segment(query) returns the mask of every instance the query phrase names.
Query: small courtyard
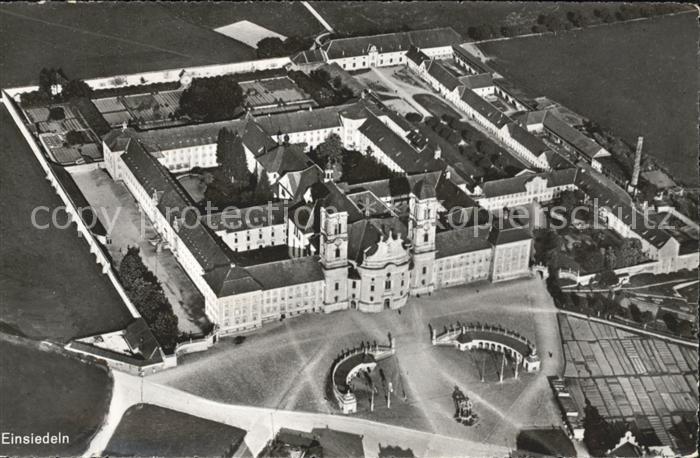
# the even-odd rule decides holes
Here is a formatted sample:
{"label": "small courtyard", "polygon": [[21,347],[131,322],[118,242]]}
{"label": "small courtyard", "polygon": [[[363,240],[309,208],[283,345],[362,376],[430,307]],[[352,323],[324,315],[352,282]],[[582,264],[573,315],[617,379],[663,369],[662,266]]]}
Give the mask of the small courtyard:
{"label": "small courtyard", "polygon": [[[555,309],[543,283],[535,278],[498,284],[481,283],[438,291],[429,297],[412,298],[407,306],[400,310],[369,314],[353,311],[338,312],[330,315],[310,314],[265,325],[261,330],[247,335],[244,340],[226,338],[207,352],[185,356],[178,367],[152,376],[153,382],[166,384],[214,400],[238,404],[250,404],[282,409],[328,413],[339,413],[334,403],[326,399],[325,380],[332,361],[339,352],[357,346],[363,341],[386,342],[389,332],[396,340],[396,355],[382,362],[372,375],[374,387],[378,387],[374,412],[370,412],[368,392],[359,391],[357,416],[373,420],[450,436],[481,440],[501,445],[505,442],[512,444],[519,428],[526,426],[543,426],[560,425],[560,415],[545,377],[563,371],[561,349]],[[536,342],[542,360],[542,369],[539,373],[522,374],[515,380],[512,364],[506,364],[504,382],[497,382],[502,363],[501,355],[481,351],[462,352],[450,347],[431,346],[429,324],[438,330],[457,322],[494,323],[515,331]],[[464,426],[454,420],[455,407],[452,395],[456,386],[474,402],[474,410],[479,419],[474,426]],[[394,388],[390,409],[381,387],[389,380]]]}

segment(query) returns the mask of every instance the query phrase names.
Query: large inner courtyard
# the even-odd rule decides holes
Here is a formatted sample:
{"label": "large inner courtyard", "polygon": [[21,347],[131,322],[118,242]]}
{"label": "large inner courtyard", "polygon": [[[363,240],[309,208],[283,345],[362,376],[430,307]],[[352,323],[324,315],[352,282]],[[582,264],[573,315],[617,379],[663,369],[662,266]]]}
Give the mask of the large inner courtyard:
{"label": "large inner courtyard", "polygon": [[[534,278],[495,284],[480,283],[438,291],[430,296],[412,298],[404,308],[375,314],[347,311],[327,315],[309,314],[266,325],[261,330],[247,335],[242,344],[226,338],[206,353],[186,356],[179,367],[149,377],[155,382],[162,383],[211,399],[236,404],[251,404],[274,408],[339,414],[334,402],[327,400],[326,377],[332,361],[341,351],[357,346],[364,341],[386,343],[390,332],[396,341],[396,355],[381,363],[372,376],[377,389],[374,412],[370,411],[366,392],[358,392],[358,416],[369,419],[456,437],[476,438],[500,445],[513,445],[517,430],[522,427],[560,425],[560,415],[553,399],[546,377],[562,370],[561,345],[554,307],[542,281]],[[454,348],[431,346],[429,325],[439,331],[458,321],[496,324],[519,333],[536,343],[543,362],[540,372],[527,374],[521,372],[515,380],[513,364],[506,364],[503,383],[499,383],[499,372],[503,364],[501,355],[482,351],[461,352]],[[455,409],[453,397],[456,386],[473,401],[478,420],[474,426],[464,426],[454,420]],[[387,407],[385,388],[390,380],[392,386],[391,407]]]}

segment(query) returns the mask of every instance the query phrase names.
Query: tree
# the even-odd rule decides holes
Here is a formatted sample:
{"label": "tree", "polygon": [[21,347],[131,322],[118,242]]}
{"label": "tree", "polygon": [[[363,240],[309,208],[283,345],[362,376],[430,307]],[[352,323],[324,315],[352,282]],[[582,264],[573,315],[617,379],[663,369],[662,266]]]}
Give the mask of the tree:
{"label": "tree", "polygon": [[241,137],[226,128],[222,128],[219,132],[217,139],[217,145],[216,154],[218,162],[225,178],[230,183],[234,183],[239,187],[244,187],[248,182],[249,171],[248,171],[246,154]]}
{"label": "tree", "polygon": [[615,252],[616,260],[615,268],[625,267],[638,264],[645,260],[646,258],[642,249],[641,240],[634,238],[625,238]]}
{"label": "tree", "polygon": [[317,156],[321,164],[326,164],[329,159],[334,162],[338,161],[342,158],[343,148],[342,141],[339,135],[335,133],[331,133],[316,149]]}
{"label": "tree", "polygon": [[669,312],[665,312],[661,317],[669,331],[675,334],[677,334],[679,330],[679,321],[675,314]]}
{"label": "tree", "polygon": [[88,84],[81,80],[77,79],[68,81],[62,88],[61,97],[65,100],[73,98],[86,97],[91,97],[93,92],[92,88]]}
{"label": "tree", "polygon": [[157,313],[154,321],[152,322],[151,329],[156,339],[163,348],[166,353],[172,352],[176,345],[179,334],[178,327],[178,318],[172,311],[162,310]]}
{"label": "tree", "polygon": [[257,43],[257,56],[260,58],[265,58],[285,56],[287,54],[285,44],[280,38],[276,37],[265,37]]}
{"label": "tree", "polygon": [[616,439],[612,430],[611,426],[599,413],[596,407],[592,405],[586,397],[585,401],[583,425],[584,429],[584,442],[591,456],[605,456],[606,452],[612,448],[615,444]]}
{"label": "tree", "polygon": [[180,113],[186,115],[195,120],[200,120],[208,122],[231,119],[240,113],[244,97],[240,86],[233,76],[229,75],[207,78],[195,78],[189,87],[183,91],[180,101],[179,109]]}
{"label": "tree", "polygon": [[269,202],[274,199],[274,195],[273,190],[268,178],[267,172],[263,171],[260,176],[257,182],[255,189],[255,200],[259,202]]}
{"label": "tree", "polygon": [[147,271],[140,257],[140,252],[138,247],[128,247],[127,252],[121,260],[119,268],[119,277],[123,285],[126,289],[130,289],[135,284],[138,279],[144,279]]}
{"label": "tree", "polygon": [[47,95],[51,95],[52,77],[52,71],[46,68],[42,68],[39,73],[39,77],[38,82],[39,92],[43,93]]}

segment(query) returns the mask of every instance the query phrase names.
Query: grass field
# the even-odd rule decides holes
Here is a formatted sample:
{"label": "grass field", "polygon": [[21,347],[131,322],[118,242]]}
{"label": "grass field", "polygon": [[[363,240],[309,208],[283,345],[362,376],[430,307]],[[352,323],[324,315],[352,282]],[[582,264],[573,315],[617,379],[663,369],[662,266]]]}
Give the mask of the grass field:
{"label": "grass field", "polygon": [[128,408],[108,444],[104,454],[110,456],[225,456],[237,449],[245,437],[245,431],[231,426],[148,404],[139,404]]}
{"label": "grass field", "polygon": [[0,445],[0,455],[11,456],[77,456],[85,451],[93,435],[100,426],[110,400],[112,383],[108,372],[103,368],[87,364],[41,348],[38,344],[17,343],[0,337],[0,426],[1,431],[17,434],[30,434],[61,433],[68,436],[70,443],[61,445]]}
{"label": "grass field", "polygon": [[174,7],[156,3],[142,2],[128,5],[124,3],[64,4],[5,4],[0,7],[0,84],[4,86],[35,84],[41,67],[62,67],[70,78],[94,77],[197,65],[249,60],[255,58],[255,52],[252,48],[175,14]]}
{"label": "grass field", "polygon": [[[130,314],[106,276],[102,275],[86,242],[79,237],[76,229],[36,228],[31,223],[32,210],[39,205],[52,209],[63,204],[47,182],[43,172],[4,106],[0,110],[0,155],[4,164],[0,169],[0,180],[3,197],[0,201],[0,208],[4,217],[0,218],[0,320],[29,337],[40,339],[52,339],[63,342],[75,337],[124,328],[131,319]],[[42,224],[50,222],[46,212],[38,214],[37,221]],[[64,213],[58,221],[66,221]]]}
{"label": "grass field", "polygon": [[297,2],[201,2],[163,4],[173,15],[184,20],[200,26],[212,29],[243,20],[247,20],[287,37],[294,36],[307,36],[319,34],[323,29],[321,25],[301,3]]}
{"label": "grass field", "polygon": [[697,47],[698,41],[697,14],[689,13],[675,16],[667,16],[644,21],[623,23],[554,35],[520,38],[482,43],[479,48],[494,59],[489,64],[517,85],[536,96],[545,95],[558,101],[607,128],[633,145],[638,135],[645,136],[644,150],[668,168],[674,178],[697,186],[698,117],[697,104],[698,83],[697,74]]}

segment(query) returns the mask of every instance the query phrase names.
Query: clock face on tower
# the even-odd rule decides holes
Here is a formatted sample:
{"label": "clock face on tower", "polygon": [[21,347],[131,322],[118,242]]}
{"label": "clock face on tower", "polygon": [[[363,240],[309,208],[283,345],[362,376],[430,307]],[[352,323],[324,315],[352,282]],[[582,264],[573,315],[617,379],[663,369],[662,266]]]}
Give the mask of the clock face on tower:
{"label": "clock face on tower", "polygon": [[426,222],[425,224],[424,222],[423,229],[424,231],[428,231],[430,227],[430,224]]}
{"label": "clock face on tower", "polygon": [[342,240],[340,239],[336,239],[334,242],[336,246],[340,246],[342,244]]}

